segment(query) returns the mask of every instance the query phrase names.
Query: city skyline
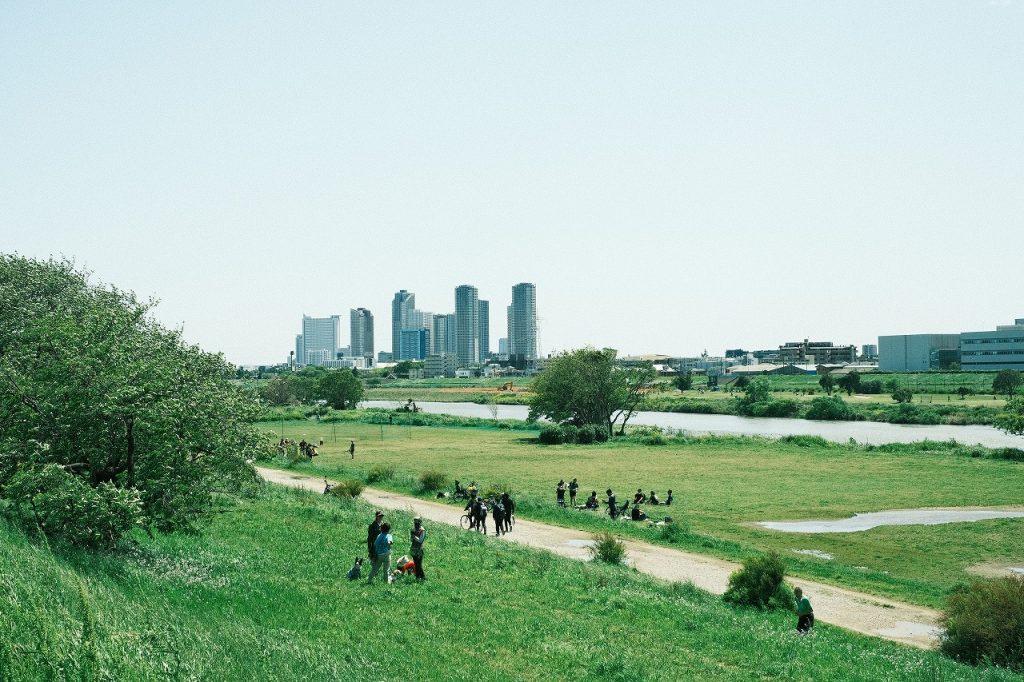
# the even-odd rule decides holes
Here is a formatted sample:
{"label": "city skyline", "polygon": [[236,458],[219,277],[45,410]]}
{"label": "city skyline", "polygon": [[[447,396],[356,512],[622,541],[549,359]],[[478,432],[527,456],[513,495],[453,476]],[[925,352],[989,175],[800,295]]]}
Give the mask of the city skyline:
{"label": "city skyline", "polygon": [[375,312],[377,350],[387,348],[390,299],[397,285],[413,287],[422,310],[449,312],[453,284],[470,281],[490,303],[492,351],[512,282],[533,282],[539,291],[543,354],[590,345],[614,347],[623,354],[657,353],[691,356],[737,347],[764,348],[807,338],[861,346],[885,335],[985,330],[1021,315],[1019,256],[1024,250],[1024,148],[1022,83],[1024,2],[910,3],[648,5],[641,11],[612,3],[445,6],[254,6],[245,11],[218,3],[174,5],[12,4],[0,24],[0,249],[29,256],[67,255],[102,281],[160,300],[153,315],[188,340],[240,364],[272,364],[287,352],[299,315],[344,315],[357,305]]}

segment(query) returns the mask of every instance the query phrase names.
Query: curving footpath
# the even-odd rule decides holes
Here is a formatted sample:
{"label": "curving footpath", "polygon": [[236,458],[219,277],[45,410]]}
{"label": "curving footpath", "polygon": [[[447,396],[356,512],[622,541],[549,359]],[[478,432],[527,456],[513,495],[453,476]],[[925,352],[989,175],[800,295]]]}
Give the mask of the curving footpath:
{"label": "curving footpath", "polygon": [[[816,620],[861,633],[921,648],[933,648],[937,643],[939,613],[934,610],[812,581],[790,577],[791,584],[801,587],[812,600]],[[667,581],[687,581],[702,589],[715,594],[724,594],[730,574],[740,567],[737,563],[641,542],[625,540],[629,561],[637,570]],[[517,518],[513,533],[499,538],[578,560],[589,560],[590,534],[582,531]],[[463,512],[457,507],[366,487],[361,496],[370,504],[380,508],[411,511],[435,522],[458,526]],[[325,479],[284,471],[257,467],[258,473],[269,482],[322,493]]]}

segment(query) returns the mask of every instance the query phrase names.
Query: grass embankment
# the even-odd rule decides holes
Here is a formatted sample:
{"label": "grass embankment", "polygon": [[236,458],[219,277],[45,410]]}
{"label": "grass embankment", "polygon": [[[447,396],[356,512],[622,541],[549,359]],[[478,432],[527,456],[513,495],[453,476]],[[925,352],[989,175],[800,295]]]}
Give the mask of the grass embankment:
{"label": "grass embankment", "polygon": [[[369,586],[344,580],[353,555],[361,554],[371,509],[360,503],[274,488],[258,501],[241,503],[218,515],[202,537],[139,537],[131,550],[107,556],[70,551],[53,554],[0,522],[0,678],[7,680],[64,679],[164,680],[433,679],[457,681],[487,679],[547,680],[554,679],[653,680],[667,679],[1022,680],[1009,672],[965,667],[942,657],[819,624],[811,636],[797,637],[791,614],[732,607],[689,586],[663,584],[621,567],[586,565],[445,527],[429,525],[426,561],[428,582]],[[407,543],[408,515],[390,514],[400,552]]]}
{"label": "grass embankment", "polygon": [[[394,476],[373,485],[419,495],[417,477],[423,470],[438,469],[466,484],[475,479],[484,489],[493,484],[509,485],[515,492],[521,516],[591,531],[611,530],[628,536],[734,560],[771,549],[781,552],[793,574],[929,606],[940,606],[947,592],[971,578],[965,569],[980,562],[1024,562],[1024,519],[1012,519],[930,526],[885,527],[857,533],[825,534],[785,534],[752,525],[756,521],[846,518],[856,513],[900,508],[1024,505],[1024,488],[1020,484],[1024,463],[999,458],[1000,452],[941,443],[873,447],[831,444],[816,438],[797,438],[781,441],[740,437],[668,438],[660,447],[625,441],[583,446],[540,446],[533,438],[536,434],[496,430],[374,425],[351,422],[318,425],[309,421],[285,423],[285,436],[327,441],[314,465],[301,464],[298,469],[322,476],[366,478],[371,466],[394,472]],[[654,515],[670,514],[684,531],[676,537],[627,522],[613,522],[603,514],[558,509],[554,504],[556,482],[578,477],[582,497],[612,487],[622,502],[640,487],[664,497],[668,488],[674,489],[675,506],[654,508]],[[795,553],[801,550],[816,550],[834,555],[831,561]],[[357,460],[347,457],[348,439],[358,439]]]}

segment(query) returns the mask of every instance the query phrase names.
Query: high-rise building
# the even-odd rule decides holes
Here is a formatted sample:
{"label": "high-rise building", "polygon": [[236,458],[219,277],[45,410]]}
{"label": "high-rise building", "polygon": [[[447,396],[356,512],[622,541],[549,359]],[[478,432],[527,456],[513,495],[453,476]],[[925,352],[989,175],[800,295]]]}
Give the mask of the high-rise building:
{"label": "high-rise building", "polygon": [[293,361],[295,366],[301,366],[305,364],[305,351],[303,335],[301,334],[296,335],[295,350]]}
{"label": "high-rise building", "polygon": [[428,339],[427,330],[422,328],[415,329],[402,329],[400,337],[400,351],[399,360],[421,360],[426,357],[428,348],[427,341]]}
{"label": "high-rise building", "polygon": [[479,361],[483,362],[490,356],[489,333],[489,301],[483,300],[479,300],[478,304],[479,308]]}
{"label": "high-rise building", "polygon": [[457,348],[455,318],[455,313],[450,313],[445,316],[446,320],[447,337],[445,343],[445,347],[444,352],[455,354],[457,354]]}
{"label": "high-rise building", "polygon": [[326,360],[335,360],[339,346],[340,330],[340,315],[335,315],[325,318],[313,318],[309,316],[303,315],[301,348],[298,339],[296,345],[297,354],[301,350],[301,356],[297,357],[296,364],[300,365],[311,364],[320,364]]}
{"label": "high-rise building", "polygon": [[453,315],[439,314],[433,317],[431,329],[431,343],[430,352],[433,354],[440,354],[448,352],[452,352],[449,348],[449,338],[453,340],[454,332],[454,319]]}
{"label": "high-rise building", "polygon": [[350,309],[350,354],[354,357],[367,357],[372,358],[374,353],[374,324],[372,312],[364,308]]}
{"label": "high-rise building", "polygon": [[477,364],[480,356],[479,333],[480,328],[478,290],[473,285],[460,285],[455,290],[455,323],[456,353],[460,364],[466,366]]}
{"label": "high-rise building", "polygon": [[400,336],[403,329],[410,328],[412,314],[415,309],[415,294],[404,290],[399,290],[394,296],[392,304],[392,314],[391,318],[392,326],[392,351],[393,357],[398,358],[400,355]]}
{"label": "high-rise building", "polygon": [[508,329],[509,351],[510,356],[519,356],[523,359],[529,361],[536,360],[538,356],[537,341],[536,288],[533,283],[520,283],[512,287],[512,302],[508,309]]}

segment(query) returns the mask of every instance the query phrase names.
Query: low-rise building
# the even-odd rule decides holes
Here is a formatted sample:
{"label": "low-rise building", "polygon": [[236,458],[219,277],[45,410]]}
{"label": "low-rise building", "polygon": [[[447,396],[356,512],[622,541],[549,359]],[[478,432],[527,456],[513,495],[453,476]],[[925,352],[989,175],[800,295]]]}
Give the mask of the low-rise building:
{"label": "low-rise building", "polygon": [[789,342],[779,347],[779,361],[784,364],[827,364],[850,363],[855,362],[857,357],[856,345],[836,346],[831,342],[823,342],[819,341],[811,342],[806,338],[803,342]]}
{"label": "low-rise building", "polygon": [[995,331],[962,332],[959,337],[959,345],[961,369],[967,371],[997,371],[1005,369],[1014,369],[1024,371],[1024,318],[1018,318],[1013,325],[998,326]]}
{"label": "low-rise building", "polygon": [[458,368],[458,358],[456,353],[441,353],[427,356],[424,361],[424,375],[429,378],[444,377],[455,377],[455,373]]}

